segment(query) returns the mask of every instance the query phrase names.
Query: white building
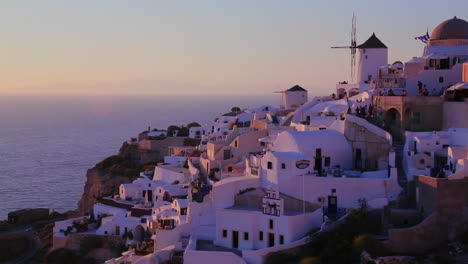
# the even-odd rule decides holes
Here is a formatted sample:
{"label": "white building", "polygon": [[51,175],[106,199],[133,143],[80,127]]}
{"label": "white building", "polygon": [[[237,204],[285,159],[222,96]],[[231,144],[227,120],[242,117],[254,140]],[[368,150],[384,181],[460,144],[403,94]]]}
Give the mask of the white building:
{"label": "white building", "polygon": [[415,176],[424,175],[435,177],[442,168],[447,176],[457,171],[457,166],[463,167],[463,160],[467,158],[466,153],[466,149],[468,146],[468,129],[464,128],[452,128],[447,131],[419,132],[406,132],[406,142],[404,146],[403,166],[410,181],[414,179]]}
{"label": "white building", "polygon": [[454,17],[441,23],[433,30],[429,40],[424,48],[422,56],[416,57],[405,63],[400,69],[388,71],[388,69],[380,68],[379,77],[375,87],[381,91],[392,89],[397,94],[401,94],[403,89],[407,91],[409,95],[418,95],[426,89],[429,95],[441,95],[448,87],[462,81],[462,63],[468,61],[468,24],[465,20]]}
{"label": "white building", "polygon": [[245,250],[252,250],[286,244],[293,242],[302,238],[312,229],[319,226],[322,222],[322,213],[320,209],[303,211],[295,210],[288,210],[284,205],[284,200],[280,195],[277,189],[273,188],[266,189],[267,194],[261,198],[261,207],[233,205],[232,207],[216,210],[216,237],[215,244],[230,248]]}
{"label": "white building", "polygon": [[138,177],[134,182],[126,184],[121,184],[119,187],[119,197],[124,200],[128,200],[148,202],[152,202],[153,191],[159,182],[155,182],[151,180],[146,177]]}
{"label": "white building", "polygon": [[[364,198],[371,204],[378,208],[397,198],[401,190],[398,184],[397,173],[394,161],[394,152],[389,153],[387,165],[377,166],[379,170],[362,172],[353,170],[353,149],[350,143],[342,133],[334,129],[300,132],[294,131],[287,131],[278,134],[269,151],[264,154],[250,158],[259,160],[250,163],[260,164],[260,175],[263,186],[277,185],[281,193],[313,203],[320,202],[325,204],[330,193],[335,193],[337,197],[339,206],[343,208],[355,208],[359,206],[359,199]],[[374,134],[380,138],[380,129],[374,127],[378,131]],[[382,138],[389,135],[382,133]],[[337,124],[345,122],[337,120]]]}

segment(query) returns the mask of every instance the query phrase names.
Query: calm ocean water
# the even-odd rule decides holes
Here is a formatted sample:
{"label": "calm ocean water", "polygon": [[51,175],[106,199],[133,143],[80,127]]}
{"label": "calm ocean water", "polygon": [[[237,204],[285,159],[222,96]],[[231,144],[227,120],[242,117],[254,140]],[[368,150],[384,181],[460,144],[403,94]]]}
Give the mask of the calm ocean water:
{"label": "calm ocean water", "polygon": [[230,110],[232,106],[251,107],[266,104],[279,105],[280,101],[279,95],[257,96],[148,96],[142,97],[132,96],[56,97],[8,96],[0,97],[0,219],[6,218],[8,212],[24,208],[47,207],[60,212],[75,209],[81,196],[86,178],[86,171],[104,158],[117,152],[123,141],[146,129],[149,125],[154,128],[165,128],[171,124],[181,125],[194,121],[202,123],[210,121],[215,117]]}

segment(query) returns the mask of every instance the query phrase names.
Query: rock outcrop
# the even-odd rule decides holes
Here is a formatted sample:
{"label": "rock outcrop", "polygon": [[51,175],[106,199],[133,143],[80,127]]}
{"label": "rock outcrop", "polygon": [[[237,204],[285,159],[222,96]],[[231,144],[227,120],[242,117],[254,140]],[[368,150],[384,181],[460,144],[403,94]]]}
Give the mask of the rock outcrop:
{"label": "rock outcrop", "polygon": [[92,212],[94,204],[104,197],[118,194],[119,185],[133,182],[139,175],[140,171],[153,170],[155,164],[162,161],[163,156],[166,155],[169,146],[195,146],[199,144],[200,140],[181,137],[168,137],[160,140],[144,140],[137,143],[132,143],[124,142],[117,155],[110,156],[97,164],[92,168],[87,171],[87,178],[82,196],[78,204],[78,211],[79,215],[85,215]]}
{"label": "rock outcrop", "polygon": [[87,171],[87,178],[82,196],[78,204],[78,211],[80,215],[85,215],[91,213],[93,209],[93,206],[100,198],[117,194],[120,184],[130,183],[139,176],[139,172],[143,169],[144,165],[148,160],[142,160],[138,145],[125,142],[120,149],[118,154],[105,159],[92,168]]}

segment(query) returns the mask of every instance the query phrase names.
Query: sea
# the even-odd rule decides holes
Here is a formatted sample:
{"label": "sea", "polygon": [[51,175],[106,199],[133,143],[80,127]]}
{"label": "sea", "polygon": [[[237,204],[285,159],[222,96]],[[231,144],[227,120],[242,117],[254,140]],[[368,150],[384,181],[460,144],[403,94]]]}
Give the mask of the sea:
{"label": "sea", "polygon": [[268,94],[255,96],[248,95],[198,96],[189,95],[177,96],[104,96],[0,96],[0,220],[7,218],[8,212],[21,209],[45,207],[60,212],[76,209],[84,188],[87,170],[106,157],[117,153],[123,142],[150,127],[163,129],[171,125],[184,125],[194,121],[203,124],[226,112],[235,106],[245,108],[266,105],[280,106],[281,95]]}

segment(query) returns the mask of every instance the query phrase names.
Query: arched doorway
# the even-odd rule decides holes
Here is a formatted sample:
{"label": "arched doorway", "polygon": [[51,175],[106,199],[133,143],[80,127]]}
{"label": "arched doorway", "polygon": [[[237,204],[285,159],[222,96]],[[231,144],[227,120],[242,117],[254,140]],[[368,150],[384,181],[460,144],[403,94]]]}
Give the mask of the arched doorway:
{"label": "arched doorway", "polygon": [[145,233],[145,231],[144,229],[141,225],[137,225],[134,229],[133,234],[133,240],[138,243],[143,241]]}
{"label": "arched doorway", "polygon": [[394,141],[399,141],[402,139],[401,126],[401,115],[399,111],[394,108],[390,108],[385,114],[385,127],[387,130],[392,136]]}

